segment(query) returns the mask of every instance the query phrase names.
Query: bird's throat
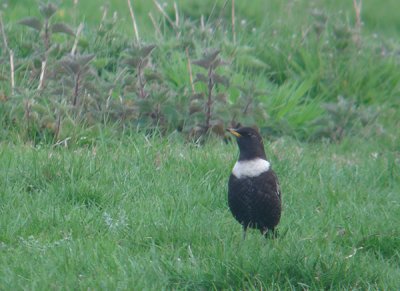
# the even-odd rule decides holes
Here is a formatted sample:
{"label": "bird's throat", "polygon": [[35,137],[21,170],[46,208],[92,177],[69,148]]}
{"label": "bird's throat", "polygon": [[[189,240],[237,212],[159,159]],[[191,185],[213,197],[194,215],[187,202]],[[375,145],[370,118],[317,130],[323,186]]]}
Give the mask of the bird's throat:
{"label": "bird's throat", "polygon": [[232,171],[232,173],[235,177],[239,179],[247,177],[256,177],[263,173],[268,171],[270,168],[270,164],[267,160],[259,158],[254,158],[256,159],[248,160],[241,160],[237,161]]}

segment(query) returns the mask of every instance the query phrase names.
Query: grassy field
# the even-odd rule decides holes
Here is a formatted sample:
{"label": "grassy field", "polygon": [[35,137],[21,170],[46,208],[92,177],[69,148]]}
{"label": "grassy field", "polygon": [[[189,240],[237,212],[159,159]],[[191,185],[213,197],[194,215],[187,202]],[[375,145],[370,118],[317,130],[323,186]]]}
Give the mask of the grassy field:
{"label": "grassy field", "polygon": [[398,153],[376,141],[348,140],[340,144],[302,144],[286,137],[266,144],[267,152],[281,180],[284,197],[284,209],[279,239],[267,241],[254,230],[243,242],[241,228],[234,220],[227,207],[227,179],[237,156],[236,144],[227,145],[215,140],[201,148],[183,143],[173,136],[166,139],[133,136],[114,142],[99,142],[96,146],[68,149],[2,144],[0,155],[1,208],[0,289],[109,289],[159,289],[163,288],[202,289],[249,289],[272,288],[327,289],[331,288],[392,289],[399,287],[400,208],[400,170]]}
{"label": "grassy field", "polygon": [[[363,1],[360,28],[351,0],[327,1],[236,0],[235,39],[232,32],[231,1],[176,1],[180,20],[178,25],[169,23],[152,1],[132,1],[137,20],[140,42],[136,42],[126,1],[63,1],[49,23],[64,22],[75,30],[82,21],[85,25],[76,42],[76,55],[71,55],[75,42],[65,27],[58,27],[64,34],[52,33],[47,40],[35,21],[24,27],[17,22],[31,15],[44,21],[36,1],[4,0],[0,7],[3,26],[0,59],[0,290],[140,290],[185,289],[196,290],[325,289],[396,290],[400,288],[400,58],[398,0]],[[243,242],[241,228],[230,213],[227,204],[227,181],[238,154],[237,144],[221,139],[219,130],[236,122],[258,125],[264,137],[267,155],[280,179],[283,193],[283,214],[277,240],[265,240],[257,231],[251,231]],[[222,81],[211,89],[211,126],[206,125],[207,82],[191,83],[187,66],[191,57],[194,78],[206,71],[195,64],[211,49],[220,49],[220,57],[229,64],[216,69]],[[143,74],[126,55],[149,44],[156,45],[150,57],[140,61],[148,66]],[[165,1],[164,11],[175,22],[174,1]],[[149,18],[149,12],[154,17],[159,34]]]}

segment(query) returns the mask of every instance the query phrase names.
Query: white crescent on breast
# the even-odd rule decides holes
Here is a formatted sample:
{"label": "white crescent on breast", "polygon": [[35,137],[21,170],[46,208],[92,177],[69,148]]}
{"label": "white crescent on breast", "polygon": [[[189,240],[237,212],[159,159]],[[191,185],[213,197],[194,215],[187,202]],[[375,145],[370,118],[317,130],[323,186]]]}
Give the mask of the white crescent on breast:
{"label": "white crescent on breast", "polygon": [[263,173],[268,171],[270,168],[270,163],[266,160],[259,158],[258,158],[251,160],[237,161],[233,168],[232,173],[238,179],[246,177],[256,177]]}

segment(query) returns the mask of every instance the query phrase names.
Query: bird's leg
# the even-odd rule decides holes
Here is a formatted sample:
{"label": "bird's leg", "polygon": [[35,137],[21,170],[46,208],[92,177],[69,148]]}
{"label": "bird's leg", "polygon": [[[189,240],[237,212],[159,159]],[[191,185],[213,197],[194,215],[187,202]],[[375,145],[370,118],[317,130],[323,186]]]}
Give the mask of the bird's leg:
{"label": "bird's leg", "polygon": [[275,230],[275,228],[272,229],[272,234],[271,235],[272,239],[276,239],[277,238],[279,234],[278,230]]}
{"label": "bird's leg", "polygon": [[247,226],[244,226],[243,224],[243,240],[245,240],[246,236]]}
{"label": "bird's leg", "polygon": [[264,235],[266,239],[267,238],[271,237],[271,239],[274,239],[278,237],[278,231],[273,228],[269,229],[267,228],[261,231],[263,235]]}
{"label": "bird's leg", "polygon": [[266,227],[261,229],[260,230],[261,234],[266,238],[268,238],[269,229]]}

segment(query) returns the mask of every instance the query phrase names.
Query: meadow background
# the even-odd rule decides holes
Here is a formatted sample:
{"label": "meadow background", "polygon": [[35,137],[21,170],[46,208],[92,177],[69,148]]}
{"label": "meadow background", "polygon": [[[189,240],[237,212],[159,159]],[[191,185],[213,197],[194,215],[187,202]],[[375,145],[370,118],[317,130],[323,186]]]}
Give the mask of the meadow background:
{"label": "meadow background", "polygon": [[[248,1],[130,1],[137,25],[135,30],[127,1],[58,1],[42,3],[36,1],[3,0],[1,4],[0,107],[0,290],[92,289],[394,289],[400,288],[400,121],[400,22],[398,1],[305,1],[256,0]],[[241,238],[241,228],[227,208],[227,180],[238,153],[235,143],[225,135],[224,128],[239,124],[258,125],[264,137],[267,155],[281,180],[284,206],[279,238],[267,241],[256,232],[250,232],[245,242]]]}

